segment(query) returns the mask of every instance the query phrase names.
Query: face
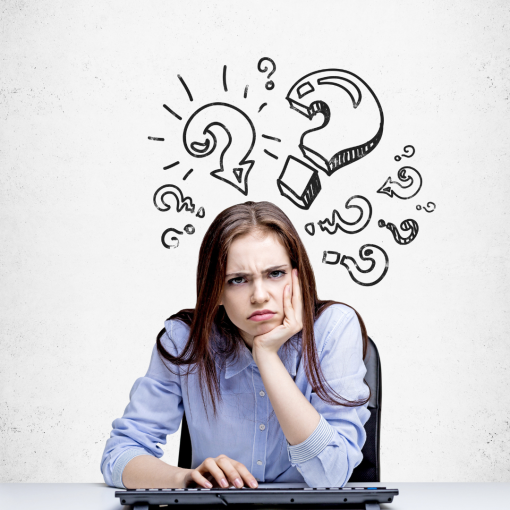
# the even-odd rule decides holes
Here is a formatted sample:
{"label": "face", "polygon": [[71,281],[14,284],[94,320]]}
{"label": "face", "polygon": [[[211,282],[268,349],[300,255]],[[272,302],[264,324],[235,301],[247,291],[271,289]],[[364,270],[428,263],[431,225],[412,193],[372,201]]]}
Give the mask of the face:
{"label": "face", "polygon": [[[279,241],[275,234],[255,232],[239,238],[232,243],[228,252],[225,284],[221,302],[229,318],[238,329],[245,342],[250,349],[253,344],[253,337],[266,333],[283,323],[284,314],[283,305],[283,294],[286,285],[292,283],[292,269],[290,259],[285,248]],[[269,312],[261,315],[252,315],[261,311]]]}

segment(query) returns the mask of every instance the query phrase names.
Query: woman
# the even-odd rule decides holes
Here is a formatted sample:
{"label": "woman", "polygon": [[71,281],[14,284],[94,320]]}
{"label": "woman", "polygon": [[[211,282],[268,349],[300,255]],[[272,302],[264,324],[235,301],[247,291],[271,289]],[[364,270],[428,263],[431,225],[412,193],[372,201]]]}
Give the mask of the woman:
{"label": "woman", "polygon": [[[367,347],[367,334],[362,320],[352,308],[334,301],[320,301],[317,296],[314,274],[304,247],[290,219],[274,204],[267,202],[248,202],[227,208],[216,217],[205,235],[200,249],[197,273],[197,301],[195,309],[185,309],[167,319],[154,347],[148,373],[135,381],[123,417],[115,420],[101,460],[101,471],[108,485],[122,488],[219,487],[258,487],[257,482],[305,482],[310,486],[343,487],[362,458],[361,449],[366,439],[364,426],[370,415],[367,408],[370,391],[364,380],[366,369],[363,361]],[[159,460],[163,453],[157,443],[165,444],[167,435],[178,431],[184,411],[186,415],[192,443],[192,469],[182,469]]]}

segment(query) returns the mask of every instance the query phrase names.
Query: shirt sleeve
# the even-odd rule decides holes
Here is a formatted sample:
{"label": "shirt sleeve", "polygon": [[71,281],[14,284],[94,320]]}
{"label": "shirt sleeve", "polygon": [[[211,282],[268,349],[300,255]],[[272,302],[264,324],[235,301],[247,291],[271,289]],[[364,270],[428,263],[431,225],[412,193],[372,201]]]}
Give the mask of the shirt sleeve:
{"label": "shirt sleeve", "polygon": [[[348,481],[355,467],[361,463],[363,456],[361,450],[366,440],[366,433],[364,427],[370,416],[367,403],[361,406],[353,407],[337,406],[326,403],[312,391],[310,401],[322,417],[314,432],[302,443],[292,446],[287,442],[290,465],[296,466],[310,487],[343,487]],[[363,400],[368,397],[369,389],[363,380],[367,371],[363,359],[363,346],[360,326],[355,312],[349,307],[332,305],[327,324],[324,346],[319,354],[319,358],[324,376],[331,388],[344,398],[350,400]]]}
{"label": "shirt sleeve", "polygon": [[[164,453],[157,443],[165,445],[167,435],[175,433],[178,429],[182,420],[183,410],[180,373],[177,367],[166,360],[162,361],[154,344],[149,367],[145,376],[136,379],[129,395],[130,402],[125,409],[123,416],[113,421],[110,436],[106,443],[101,462],[101,472],[107,485],[114,487],[125,489],[122,479],[123,470],[131,459],[140,455],[152,455],[160,459]],[[161,341],[165,349],[174,356],[178,355],[175,339],[183,334],[185,326],[173,320],[167,322]],[[171,373],[167,366],[171,368],[176,374]]]}

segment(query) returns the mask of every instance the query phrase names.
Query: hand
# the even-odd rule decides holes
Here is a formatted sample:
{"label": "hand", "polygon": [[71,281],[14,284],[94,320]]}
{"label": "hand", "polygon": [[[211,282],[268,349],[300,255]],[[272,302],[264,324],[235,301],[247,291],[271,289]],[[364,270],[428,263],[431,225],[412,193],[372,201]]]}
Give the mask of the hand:
{"label": "hand", "polygon": [[187,470],[184,479],[184,487],[192,486],[196,484],[201,487],[208,488],[216,487],[225,488],[229,488],[229,479],[230,485],[239,488],[243,487],[243,480],[250,488],[256,488],[258,484],[254,477],[243,464],[230,458],[223,454],[215,458],[207,458],[197,468]]}
{"label": "hand", "polygon": [[253,344],[253,355],[256,362],[256,351],[277,353],[280,347],[290,338],[302,330],[302,319],[303,311],[302,294],[300,288],[297,269],[292,269],[292,285],[286,285],[283,292],[284,318],[283,323],[267,333],[254,337]]}

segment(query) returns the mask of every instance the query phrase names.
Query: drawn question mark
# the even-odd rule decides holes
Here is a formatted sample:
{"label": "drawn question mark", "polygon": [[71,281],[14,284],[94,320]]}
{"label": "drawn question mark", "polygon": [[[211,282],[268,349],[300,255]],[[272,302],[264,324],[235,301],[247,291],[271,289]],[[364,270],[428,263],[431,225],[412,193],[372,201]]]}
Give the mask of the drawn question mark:
{"label": "drawn question mark", "polygon": [[[273,69],[267,76],[268,81],[269,79],[272,76],[276,70],[276,66],[274,61],[268,57],[264,57],[259,60],[259,61],[257,66],[259,71],[263,73],[264,73],[269,70],[267,66],[262,67],[262,62],[267,60],[267,61],[271,63],[273,67]],[[272,90],[275,86],[274,82],[271,80],[265,84],[265,88],[268,90]]]}
{"label": "drawn question mark", "polygon": [[[168,228],[163,232],[161,237],[161,241],[164,247],[168,249],[175,248],[179,247],[179,239],[173,235],[170,239],[177,244],[168,244],[165,238],[168,233],[173,232],[179,235],[183,235],[183,232],[178,230],[174,228]],[[192,224],[187,224],[183,229],[186,233],[190,235],[195,232],[195,228]]]}
{"label": "drawn question mark", "polygon": [[[404,154],[402,154],[402,157],[411,158],[415,153],[415,148],[411,145],[406,145],[403,150],[404,152]],[[401,156],[396,155],[394,158],[396,161],[400,161],[401,160]],[[407,153],[412,151],[413,152],[409,155],[407,155]]]}
{"label": "drawn question mark", "polygon": [[195,111],[186,123],[183,133],[183,143],[188,153],[197,158],[203,158],[213,154],[218,144],[218,136],[223,139],[219,145],[223,145],[219,160],[220,168],[209,172],[212,176],[231,185],[246,196],[248,192],[248,176],[255,161],[248,159],[255,143],[256,136],[254,124],[247,115],[240,109],[230,104],[218,102],[205,105]]}
{"label": "drawn question mark", "polygon": [[299,147],[304,157],[312,163],[313,168],[294,156],[288,156],[277,182],[280,193],[302,209],[309,209],[321,190],[321,184],[316,168],[322,170],[329,176],[338,170],[362,158],[375,149],[382,137],[384,122],[384,115],[379,101],[369,85],[355,74],[341,69],[326,69],[310,73],[299,79],[291,88],[286,97],[291,108],[311,120],[320,112],[323,116],[323,124],[303,132],[300,139]]}
{"label": "drawn question mark", "polygon": [[[434,211],[436,207],[436,204],[432,202],[428,202],[425,207],[424,205],[422,209],[429,213]],[[417,205],[416,208],[417,210],[421,210],[422,208],[422,206],[421,205]],[[431,210],[427,209],[427,207],[431,207]]]}
{"label": "drawn question mark", "polygon": [[400,245],[408,245],[415,239],[418,234],[419,230],[419,226],[416,221],[412,219],[408,219],[401,222],[400,227],[404,232],[409,232],[409,235],[407,237],[403,237],[396,226],[392,223],[385,223],[385,221],[381,219],[378,224],[381,228],[385,227],[391,232],[393,236],[395,241]]}
{"label": "drawn question mark", "polygon": [[[341,254],[335,251],[324,251],[322,262],[330,265],[340,264],[347,270],[352,280],[358,284],[364,286],[372,286],[380,282],[385,276],[389,267],[389,259],[387,254],[381,247],[371,244],[366,244],[361,247],[359,251],[359,257],[365,264],[368,260],[370,263],[367,269],[362,269],[358,264],[354,258],[346,255],[341,256]],[[334,256],[332,260],[327,260],[330,255]]]}

